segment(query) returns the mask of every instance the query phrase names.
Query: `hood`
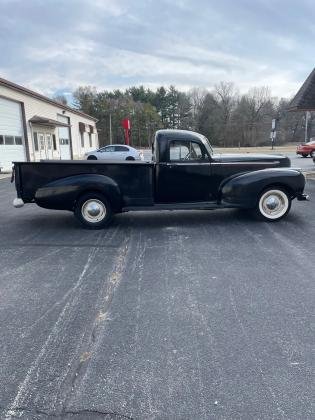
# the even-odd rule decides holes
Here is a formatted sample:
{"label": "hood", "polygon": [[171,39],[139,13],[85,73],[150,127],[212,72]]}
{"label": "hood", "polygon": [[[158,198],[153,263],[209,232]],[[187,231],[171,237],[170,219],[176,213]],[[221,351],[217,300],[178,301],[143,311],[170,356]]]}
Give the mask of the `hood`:
{"label": "hood", "polygon": [[286,156],[279,154],[261,154],[243,153],[238,154],[215,154],[211,157],[217,162],[227,163],[231,162],[267,162],[269,163],[274,162],[276,166],[286,167],[290,167],[291,165],[290,159]]}

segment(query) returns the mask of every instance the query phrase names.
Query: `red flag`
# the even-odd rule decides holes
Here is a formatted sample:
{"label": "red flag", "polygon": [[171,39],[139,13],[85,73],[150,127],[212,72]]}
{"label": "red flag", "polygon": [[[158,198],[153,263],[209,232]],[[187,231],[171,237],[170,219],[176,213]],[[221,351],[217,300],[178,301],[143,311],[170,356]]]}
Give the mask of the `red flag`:
{"label": "red flag", "polygon": [[122,120],[122,123],[121,123],[124,129],[130,130],[131,126],[130,121],[128,118],[126,118]]}
{"label": "red flag", "polygon": [[122,120],[121,124],[124,129],[125,140],[125,144],[128,145],[130,144],[131,126],[130,120],[127,118],[126,118]]}

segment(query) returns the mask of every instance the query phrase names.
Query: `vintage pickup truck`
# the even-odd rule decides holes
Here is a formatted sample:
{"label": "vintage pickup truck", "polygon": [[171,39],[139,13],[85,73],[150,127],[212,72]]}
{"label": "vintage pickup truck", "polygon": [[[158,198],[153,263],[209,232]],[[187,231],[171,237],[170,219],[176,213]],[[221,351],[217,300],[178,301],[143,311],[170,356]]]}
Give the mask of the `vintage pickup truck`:
{"label": "vintage pickup truck", "polygon": [[158,130],[152,148],[152,161],[62,161],[14,162],[13,177],[18,197],[14,201],[15,207],[20,207],[25,203],[34,203],[44,208],[72,211],[81,223],[86,227],[94,229],[106,227],[115,213],[140,210],[178,210],[234,208],[253,209],[263,220],[272,221],[279,220],[288,214],[292,199],[307,200],[308,196],[304,195],[305,178],[299,170],[290,168],[290,159],[281,155],[229,154],[214,154],[209,141],[202,135],[190,131],[176,130]]}

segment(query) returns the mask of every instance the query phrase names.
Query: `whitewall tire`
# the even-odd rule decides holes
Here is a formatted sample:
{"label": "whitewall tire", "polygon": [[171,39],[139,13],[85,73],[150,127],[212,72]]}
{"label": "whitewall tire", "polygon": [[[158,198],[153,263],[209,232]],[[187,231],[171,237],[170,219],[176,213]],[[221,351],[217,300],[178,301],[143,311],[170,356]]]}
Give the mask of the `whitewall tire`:
{"label": "whitewall tire", "polygon": [[256,208],[256,212],[261,219],[272,222],[277,221],[285,217],[289,213],[291,206],[291,199],[287,192],[281,189],[274,187],[262,192],[258,199],[258,203]]}

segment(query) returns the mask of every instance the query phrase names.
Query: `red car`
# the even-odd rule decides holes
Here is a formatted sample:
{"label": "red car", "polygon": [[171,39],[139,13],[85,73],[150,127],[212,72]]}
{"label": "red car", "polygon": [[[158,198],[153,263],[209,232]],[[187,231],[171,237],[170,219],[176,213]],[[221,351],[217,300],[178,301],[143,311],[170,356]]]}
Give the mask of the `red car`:
{"label": "red car", "polygon": [[309,156],[313,158],[315,157],[315,141],[309,141],[311,142],[304,143],[297,146],[296,154],[303,156],[301,157],[305,157]]}

